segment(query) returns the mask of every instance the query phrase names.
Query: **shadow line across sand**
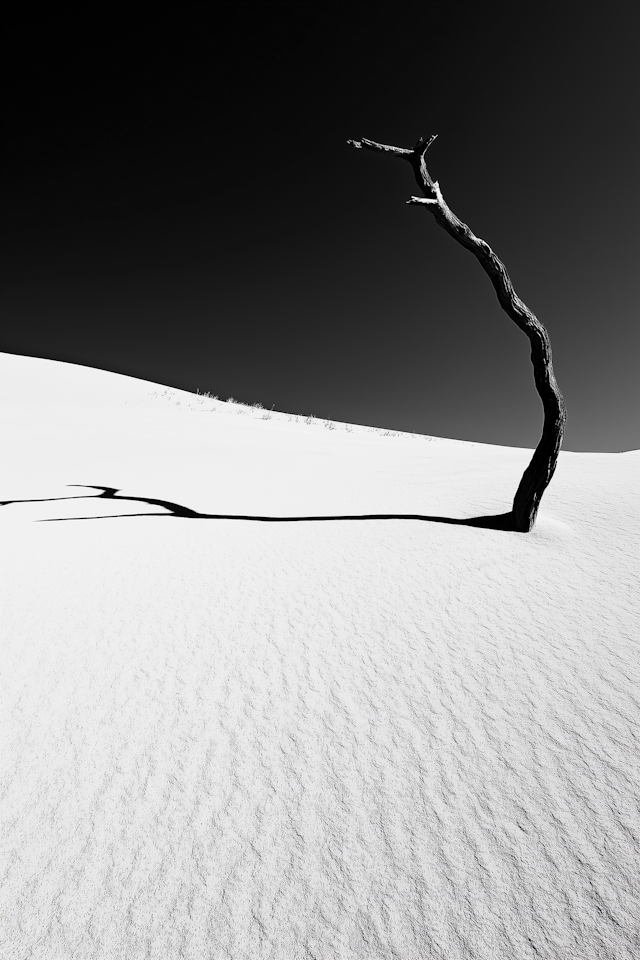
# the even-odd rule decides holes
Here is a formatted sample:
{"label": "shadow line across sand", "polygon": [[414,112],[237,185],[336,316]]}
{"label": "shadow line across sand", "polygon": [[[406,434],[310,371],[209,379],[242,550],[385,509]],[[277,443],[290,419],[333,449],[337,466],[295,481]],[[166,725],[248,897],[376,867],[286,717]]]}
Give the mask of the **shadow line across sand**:
{"label": "shadow line across sand", "polygon": [[145,503],[149,505],[163,507],[163,513],[131,513],[118,515],[60,518],[51,518],[35,522],[63,522],[75,520],[116,519],[130,517],[152,516],[175,517],[190,519],[235,520],[266,522],[306,522],[360,520],[411,520],[441,523],[514,532],[513,513],[476,517],[464,519],[413,514],[378,514],[356,515],[314,516],[299,516],[295,517],[215,514],[201,513],[179,504],[161,499],[118,495],[118,488],[93,485],[69,485],[103,491],[97,494],[66,497],[0,501],[0,507],[18,503],[50,502],[77,499],[103,499]]}

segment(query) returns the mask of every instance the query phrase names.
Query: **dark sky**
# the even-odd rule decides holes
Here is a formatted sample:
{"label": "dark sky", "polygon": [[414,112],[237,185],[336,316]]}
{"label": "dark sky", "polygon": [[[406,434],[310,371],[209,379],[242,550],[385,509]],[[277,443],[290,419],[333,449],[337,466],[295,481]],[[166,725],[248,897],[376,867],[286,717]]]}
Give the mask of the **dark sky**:
{"label": "dark sky", "polygon": [[451,209],[504,260],[518,294],[549,329],[557,378],[569,409],[564,449],[613,451],[640,447],[638,172],[640,168],[637,34],[633,4],[447,3],[142,4],[4,4],[2,45],[2,256],[3,320],[0,350],[91,365],[162,383],[316,416],[470,440],[535,447],[542,419],[525,337],[501,311],[482,268],[421,209],[404,205],[416,189],[409,165],[350,148],[346,139],[364,136],[407,147],[432,131],[440,135],[427,156]]}

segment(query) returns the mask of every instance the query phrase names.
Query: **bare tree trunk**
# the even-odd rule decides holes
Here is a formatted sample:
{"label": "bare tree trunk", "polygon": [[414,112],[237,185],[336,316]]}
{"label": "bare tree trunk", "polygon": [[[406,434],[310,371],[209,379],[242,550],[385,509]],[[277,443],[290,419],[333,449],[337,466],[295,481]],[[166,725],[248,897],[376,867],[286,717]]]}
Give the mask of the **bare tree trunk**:
{"label": "bare tree trunk", "polygon": [[412,166],[416,180],[425,196],[412,198],[406,203],[424,206],[431,212],[439,225],[476,256],[494,286],[500,305],[507,314],[527,336],[531,345],[531,356],[535,383],[543,405],[544,421],[542,436],[531,460],[523,475],[515,496],[511,513],[503,523],[508,528],[521,532],[529,532],[533,528],[542,496],[554,473],[562,441],[566,416],[565,404],[554,376],[549,336],[544,326],[516,295],[505,267],[486,242],[475,236],[468,226],[456,217],[445,202],[438,183],[432,180],[426,166],[425,153],[437,136],[421,138],[413,149],[398,148],[366,139],[347,141],[355,147],[388,154],[408,161]]}

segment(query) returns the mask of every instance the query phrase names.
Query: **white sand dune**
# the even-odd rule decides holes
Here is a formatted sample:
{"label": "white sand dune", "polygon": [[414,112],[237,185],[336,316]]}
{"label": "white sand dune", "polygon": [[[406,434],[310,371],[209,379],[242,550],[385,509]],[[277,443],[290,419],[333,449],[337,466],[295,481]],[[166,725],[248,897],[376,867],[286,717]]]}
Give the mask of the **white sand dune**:
{"label": "white sand dune", "polygon": [[456,519],[506,511],[531,451],[344,429],[270,416],[109,373],[46,360],[0,355],[1,489],[2,583],[2,960],[263,960],[382,958],[389,960],[587,960],[639,956],[638,737],[640,454],[562,454],[533,533],[526,535],[418,519],[336,519],[278,522],[193,516],[320,517],[420,515]]}

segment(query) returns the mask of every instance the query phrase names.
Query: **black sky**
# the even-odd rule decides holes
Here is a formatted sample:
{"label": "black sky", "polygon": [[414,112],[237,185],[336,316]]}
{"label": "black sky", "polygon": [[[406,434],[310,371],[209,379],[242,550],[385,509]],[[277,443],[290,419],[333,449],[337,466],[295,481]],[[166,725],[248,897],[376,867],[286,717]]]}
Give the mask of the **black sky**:
{"label": "black sky", "polygon": [[3,320],[0,350],[91,365],[184,388],[305,414],[470,440],[534,447],[539,437],[542,411],[533,383],[527,340],[502,312],[478,263],[435,225],[428,213],[403,203],[416,190],[408,165],[348,148],[346,139],[364,136],[404,146],[433,131],[440,135],[427,156],[450,207],[503,258],[519,295],[550,330],[557,378],[569,408],[565,450],[620,450],[640,447],[638,171],[640,167],[637,35],[633,4],[446,3],[322,4],[4,4],[2,39],[2,260]]}

